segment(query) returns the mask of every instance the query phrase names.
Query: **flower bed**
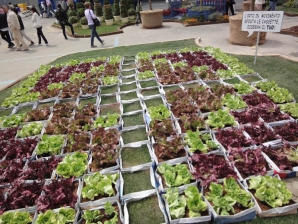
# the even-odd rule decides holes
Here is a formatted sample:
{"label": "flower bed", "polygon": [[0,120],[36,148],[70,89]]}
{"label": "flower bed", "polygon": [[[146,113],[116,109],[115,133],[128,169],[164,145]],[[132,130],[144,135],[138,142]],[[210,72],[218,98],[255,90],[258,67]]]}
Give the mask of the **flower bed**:
{"label": "flower bed", "polygon": [[[194,48],[171,51],[139,52],[131,65],[123,62],[126,58],[116,56],[79,61],[75,60],[56,66],[43,66],[17,88],[13,90],[13,94],[3,102],[1,110],[5,112],[0,118],[0,201],[1,211],[32,206],[38,213],[49,211],[54,218],[60,212],[49,210],[63,208],[70,205],[86,221],[91,214],[89,205],[96,201],[101,204],[104,198],[123,199],[123,194],[129,194],[129,204],[156,193],[157,210],[161,213],[162,222],[167,222],[167,217],[186,219],[198,212],[190,206],[186,208],[184,216],[174,214],[171,209],[166,210],[160,202],[160,194],[168,187],[178,187],[183,190],[190,185],[209,195],[209,187],[216,183],[221,183],[224,178],[233,177],[241,180],[256,175],[271,175],[275,171],[295,174],[298,162],[295,148],[284,145],[280,148],[270,147],[272,143],[288,141],[292,146],[297,143],[296,122],[291,116],[295,116],[296,110],[291,94],[271,82],[264,81],[245,65],[213,48],[207,47],[203,49]],[[12,187],[22,180],[29,184],[34,180],[45,184],[34,197],[34,203],[21,201],[19,205],[14,207],[13,198],[3,204],[8,195],[13,195]],[[230,223],[254,218],[256,208],[248,208],[250,216],[236,216],[241,213],[236,207],[226,212],[218,208],[213,199],[209,207],[217,221],[228,213],[236,219],[228,219]],[[141,186],[138,191],[130,189],[130,186],[139,186],[138,179],[144,177],[151,186]],[[102,177],[111,173],[119,173],[119,178],[108,180]],[[251,75],[261,80],[256,83],[249,82]],[[97,183],[110,182],[94,186],[91,176],[95,178]],[[77,205],[87,203],[84,211]],[[103,214],[100,209],[94,209],[96,215]],[[283,107],[275,103],[291,102]],[[123,190],[121,186],[123,174],[125,181]],[[133,210],[129,209],[128,217],[132,217]],[[146,175],[149,167],[153,174]],[[188,194],[186,200],[192,201]],[[19,195],[22,199],[28,195]],[[117,217],[121,217],[119,208]],[[124,221],[120,218],[117,223]]]}

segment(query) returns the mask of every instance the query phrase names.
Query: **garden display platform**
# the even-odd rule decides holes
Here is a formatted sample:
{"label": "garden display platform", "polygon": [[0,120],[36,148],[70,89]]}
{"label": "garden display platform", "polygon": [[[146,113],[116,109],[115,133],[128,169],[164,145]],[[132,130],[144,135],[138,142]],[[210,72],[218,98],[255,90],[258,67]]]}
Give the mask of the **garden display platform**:
{"label": "garden display platform", "polygon": [[[83,60],[71,60],[63,64],[42,66],[20,84],[2,104],[0,110],[0,170],[0,213],[0,220],[25,220],[18,223],[41,223],[45,219],[61,220],[65,223],[93,222],[97,221],[113,223],[197,223],[204,222],[229,223],[253,220],[255,216],[268,217],[297,213],[298,204],[279,177],[289,178],[297,175],[298,164],[296,147],[298,142],[297,104],[292,94],[272,81],[266,80],[235,58],[211,47],[196,48],[165,51],[140,52],[134,57],[109,56]],[[271,190],[283,198],[272,198]],[[144,209],[152,208],[152,213],[144,215]],[[265,192],[269,197],[261,197],[261,192]]]}

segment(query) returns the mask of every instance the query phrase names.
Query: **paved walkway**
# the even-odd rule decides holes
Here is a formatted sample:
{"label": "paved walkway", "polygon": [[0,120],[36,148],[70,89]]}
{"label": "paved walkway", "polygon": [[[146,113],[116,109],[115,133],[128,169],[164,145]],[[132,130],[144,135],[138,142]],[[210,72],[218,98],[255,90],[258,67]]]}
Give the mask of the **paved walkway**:
{"label": "paved walkway", "polygon": [[[94,50],[90,48],[90,38],[74,38],[70,37],[65,41],[61,30],[51,26],[55,19],[51,19],[43,18],[42,20],[44,33],[49,42],[49,46],[39,46],[36,44],[30,48],[28,52],[18,52],[8,49],[5,41],[1,40],[0,51],[0,90],[6,87],[17,80],[21,79],[40,67],[40,65],[49,63],[58,57],[73,53]],[[229,23],[210,25],[185,27],[181,24],[172,22],[165,22],[162,28],[149,30],[140,28],[142,26],[129,26],[125,28],[123,34],[112,35],[103,37],[105,41],[105,47],[100,47],[100,43],[97,44],[99,47],[94,49],[95,50],[102,48],[111,48],[117,46],[123,46],[159,42],[178,40],[201,37],[201,46],[211,46],[221,48],[223,52],[237,54],[254,55],[255,51],[255,47],[233,45],[229,43],[229,38],[230,32]],[[268,33],[266,43],[258,47],[258,55],[283,55],[293,60],[298,61],[298,38],[286,35],[275,33]],[[32,28],[31,17],[23,18],[26,33],[37,43],[36,29]],[[283,21],[282,28],[287,28],[297,25],[297,17],[289,17],[285,16]],[[167,8],[166,3],[153,3],[153,8]],[[240,12],[242,7],[242,0],[237,0],[236,9],[236,13]],[[148,5],[144,5],[143,9],[147,9]]]}

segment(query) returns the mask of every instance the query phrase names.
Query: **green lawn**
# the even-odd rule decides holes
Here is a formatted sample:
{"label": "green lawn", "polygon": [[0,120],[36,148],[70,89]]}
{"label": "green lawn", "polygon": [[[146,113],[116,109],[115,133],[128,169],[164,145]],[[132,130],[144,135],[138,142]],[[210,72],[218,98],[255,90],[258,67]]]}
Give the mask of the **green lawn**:
{"label": "green lawn", "polygon": [[294,14],[298,15],[298,8],[289,7],[277,6],[276,9],[276,11],[284,11],[285,13]]}
{"label": "green lawn", "polygon": [[[113,25],[107,26],[105,22],[102,22],[102,25],[96,28],[97,31],[100,35],[107,34],[120,31],[120,27],[127,24],[123,24],[121,21],[117,22],[114,21]],[[80,24],[79,26],[75,27],[74,28],[75,33],[76,33],[79,35],[91,35],[91,30],[89,29],[83,29]],[[127,23],[130,24],[134,24],[135,20],[131,20]],[[70,33],[71,31],[69,27],[68,26],[67,28]],[[59,26],[59,24],[54,24],[57,25]]]}
{"label": "green lawn", "polygon": [[[298,100],[298,91],[295,84],[298,83],[297,71],[298,63],[277,57],[258,57],[256,66],[253,64],[254,56],[240,56],[234,55],[241,62],[245,63],[250,68],[256,71],[263,77],[277,82],[279,86],[287,88]],[[62,57],[54,61],[53,65],[75,59],[97,58],[99,54],[102,56],[119,55],[124,56],[132,56],[141,51],[146,51],[151,52],[154,50],[161,50],[178,49],[186,47],[195,47],[193,38],[188,40],[159,43],[138,45],[112,48],[110,49],[104,49],[81,53],[74,54]],[[124,189],[125,194],[141,190],[152,189],[149,176],[149,170],[132,173],[125,173],[123,176],[125,184]],[[146,162],[150,159],[145,146],[137,148],[128,148],[121,152],[124,160],[124,166],[128,167]],[[298,224],[298,214],[281,217],[257,219],[243,223],[252,224]],[[156,204],[156,200],[150,203],[146,200],[142,200],[138,203],[134,203],[129,206],[129,211],[142,208],[142,212],[137,217],[131,216],[131,220],[142,220],[142,216],[148,216],[156,206],[146,206]],[[143,127],[129,132],[124,132],[122,136],[125,143],[136,141],[146,140],[147,136]],[[100,115],[116,112],[119,112],[119,104],[108,104],[100,107]],[[135,103],[123,104],[124,112],[130,112],[141,108],[139,100]],[[124,116],[125,122],[132,125],[139,124],[140,114],[134,115]],[[11,94],[11,89],[19,85],[18,84],[0,92],[0,104],[5,98]],[[101,104],[115,102],[115,97],[103,96]],[[134,84],[121,85],[119,90],[124,91],[136,88]],[[157,82],[153,81],[144,82],[142,80],[141,85],[143,87],[155,86]],[[104,87],[100,90],[106,94],[118,89],[114,87]],[[161,217],[149,218],[149,223],[156,224]],[[146,100],[150,105],[155,106],[157,100]],[[131,92],[132,96],[128,92],[126,96],[128,99],[135,96],[135,92]],[[135,221],[135,223],[147,223],[144,221]],[[237,80],[233,80],[230,82],[237,82]],[[184,87],[191,87],[189,84]],[[253,79],[250,76],[248,80]],[[130,155],[135,155],[134,157]]]}

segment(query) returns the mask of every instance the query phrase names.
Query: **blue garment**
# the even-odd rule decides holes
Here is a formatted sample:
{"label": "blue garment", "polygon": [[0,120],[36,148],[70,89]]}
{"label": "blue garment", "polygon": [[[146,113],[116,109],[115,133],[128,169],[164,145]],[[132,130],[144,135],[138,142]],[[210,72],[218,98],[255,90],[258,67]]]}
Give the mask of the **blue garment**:
{"label": "blue garment", "polygon": [[94,38],[95,36],[102,45],[103,43],[103,42],[98,35],[96,31],[96,26],[93,25],[89,25],[89,27],[92,31],[91,36],[91,46],[94,46]]}
{"label": "blue garment", "polygon": [[277,5],[277,1],[270,1],[269,3],[269,7],[267,11],[275,11],[276,5]]}

